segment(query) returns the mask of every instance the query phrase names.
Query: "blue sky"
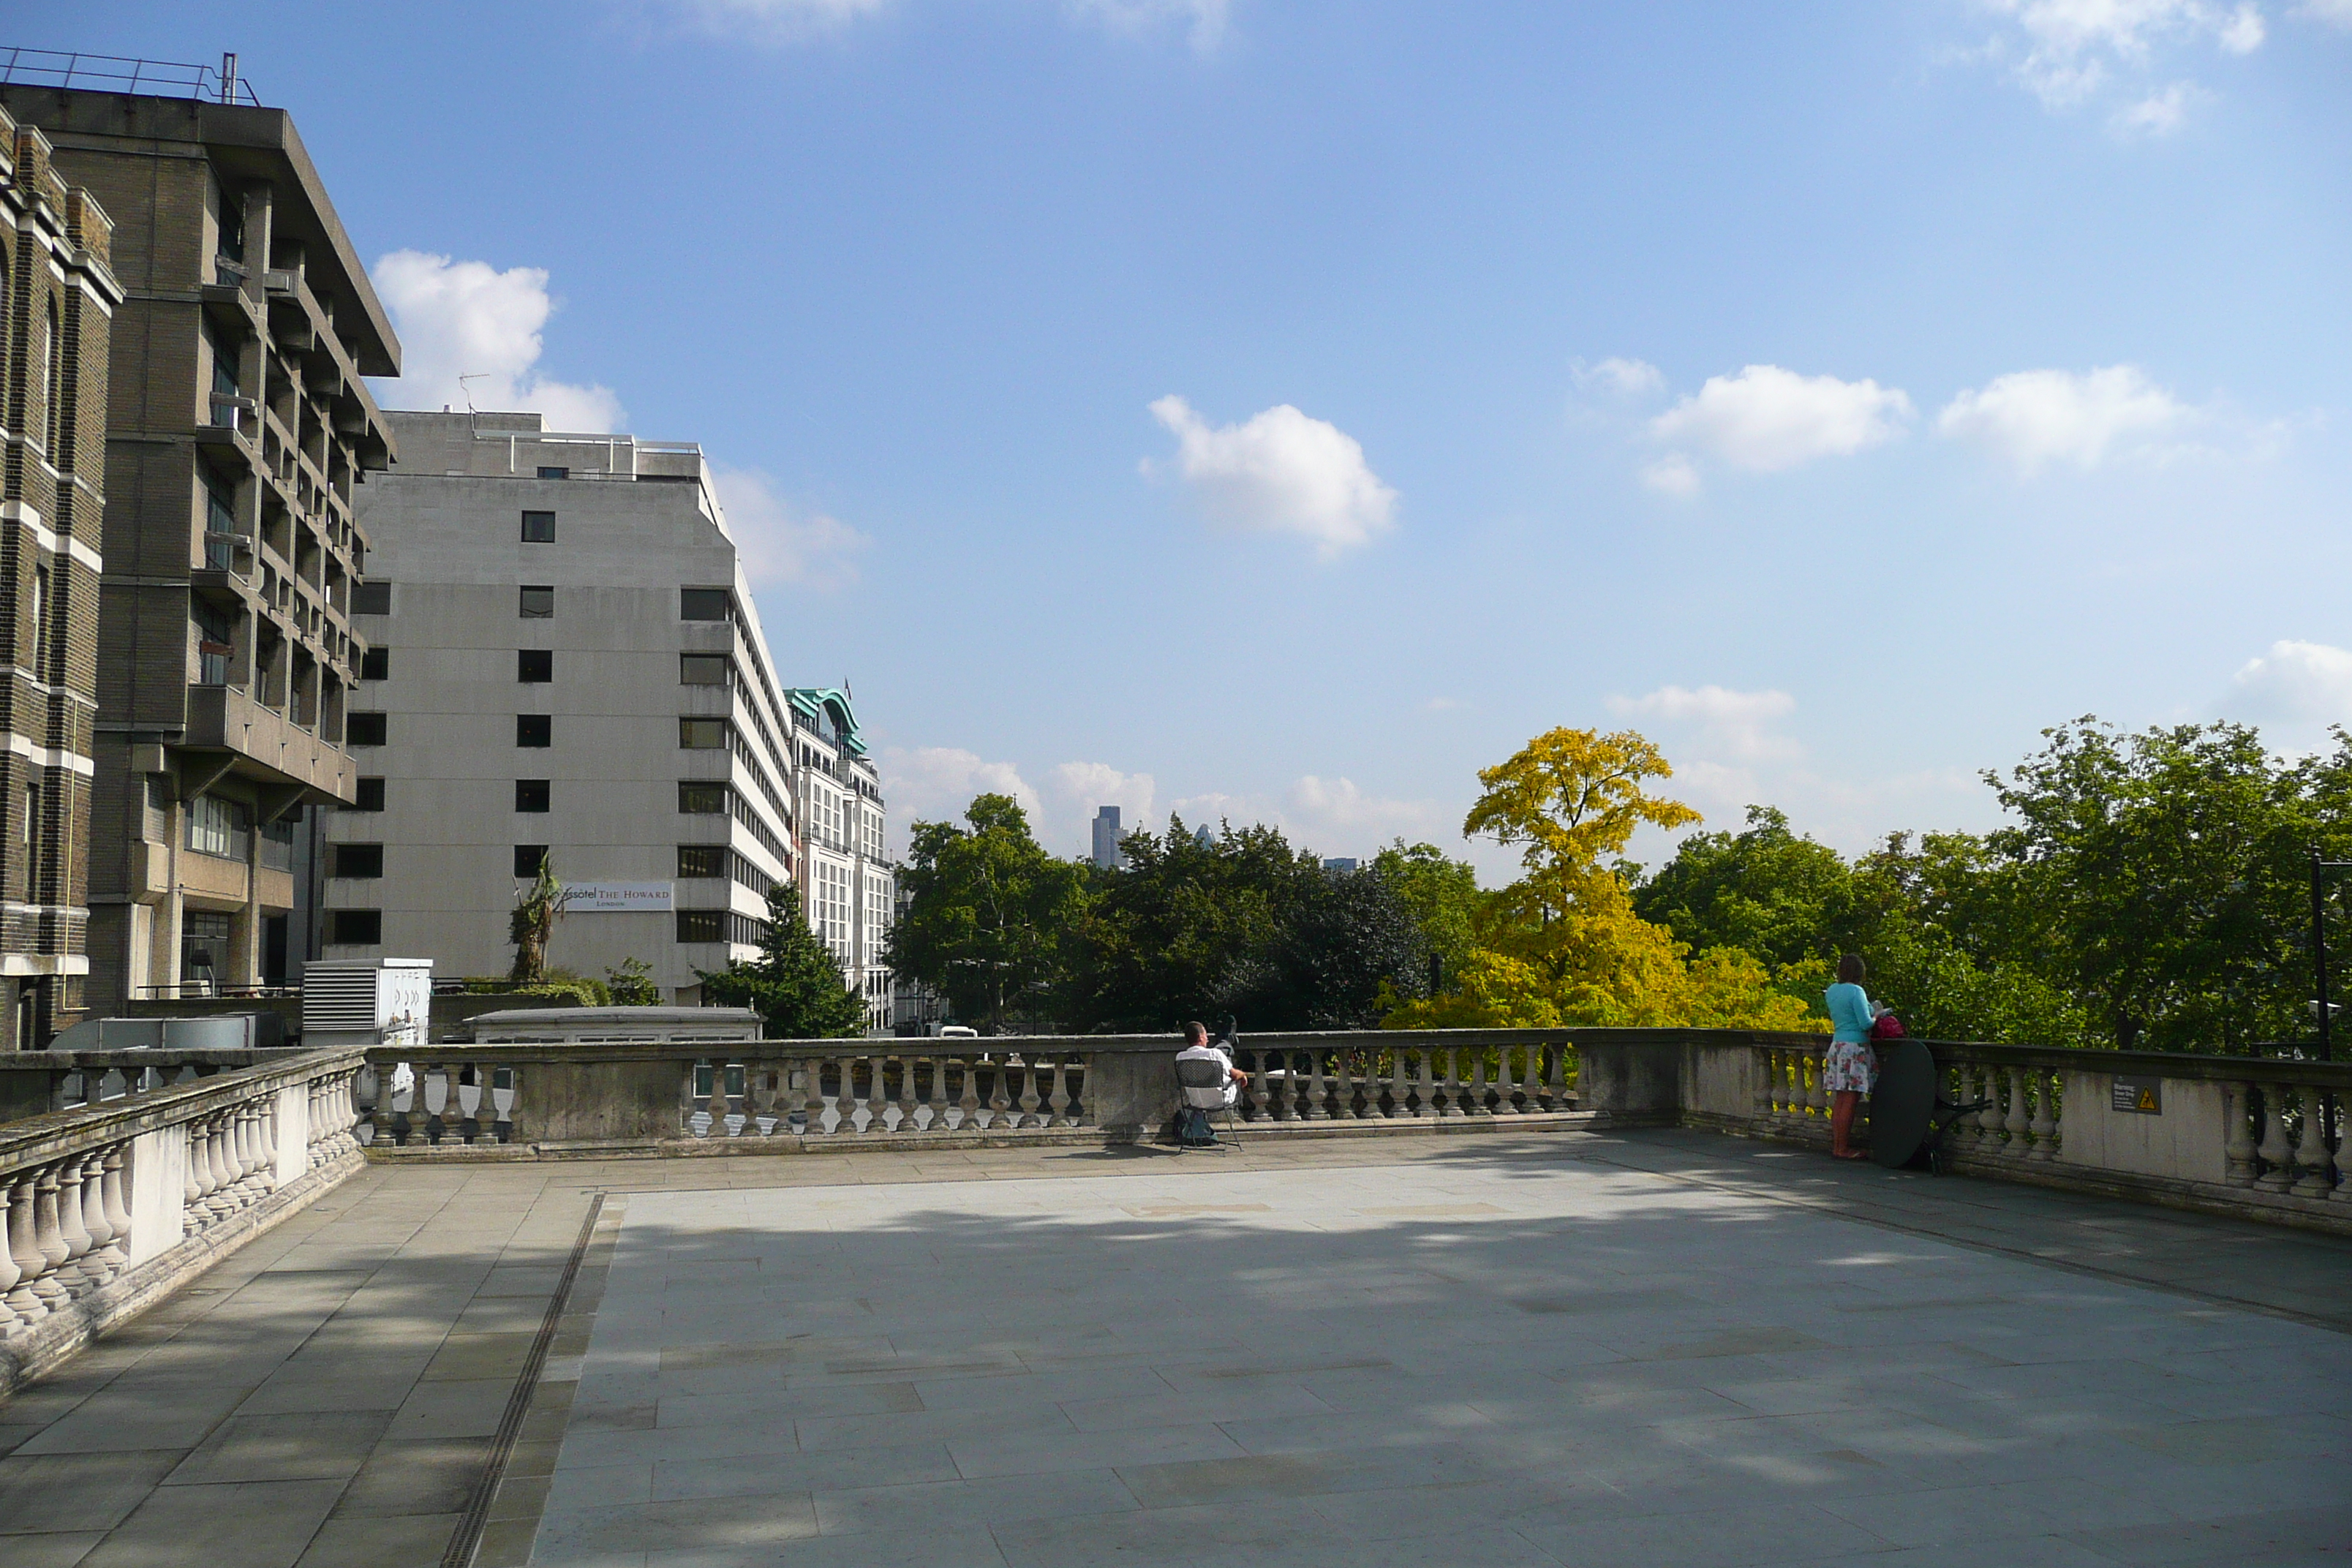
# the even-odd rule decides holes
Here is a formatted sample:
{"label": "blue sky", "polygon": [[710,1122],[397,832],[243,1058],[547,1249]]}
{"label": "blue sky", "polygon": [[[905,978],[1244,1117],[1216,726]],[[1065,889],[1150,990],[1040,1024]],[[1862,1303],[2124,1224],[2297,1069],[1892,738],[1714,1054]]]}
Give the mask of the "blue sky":
{"label": "blue sky", "polygon": [[663,0],[383,8],[35,1],[6,42],[197,61],[235,47],[266,101],[289,107],[400,318],[413,374],[387,404],[440,405],[462,370],[491,404],[706,445],[758,569],[761,611],[788,678],[853,683],[902,824],[993,786],[1023,791],[1054,847],[1076,851],[1095,805],[1279,822],[1326,854],[1365,854],[1398,833],[1455,847],[1476,771],[1553,724],[1640,728],[1677,764],[1676,789],[1723,826],[1760,800],[1849,851],[1892,829],[1990,826],[1996,810],[1977,772],[2021,759],[2045,727],[2090,712],[2129,725],[2238,716],[2294,751],[2351,714],[2352,0],[1889,0],[1786,7],[1695,4],[1456,5],[1250,0]]}

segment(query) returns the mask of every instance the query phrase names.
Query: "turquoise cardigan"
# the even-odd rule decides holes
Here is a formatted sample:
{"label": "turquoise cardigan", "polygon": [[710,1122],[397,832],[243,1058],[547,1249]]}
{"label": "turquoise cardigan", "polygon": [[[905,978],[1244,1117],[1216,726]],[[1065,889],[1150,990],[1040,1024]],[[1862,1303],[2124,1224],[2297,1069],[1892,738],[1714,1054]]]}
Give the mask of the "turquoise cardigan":
{"label": "turquoise cardigan", "polygon": [[1833,1040],[1843,1043],[1862,1043],[1871,1040],[1874,1017],[1870,1001],[1861,984],[1842,982],[1830,985],[1825,994],[1826,1009],[1834,1026]]}

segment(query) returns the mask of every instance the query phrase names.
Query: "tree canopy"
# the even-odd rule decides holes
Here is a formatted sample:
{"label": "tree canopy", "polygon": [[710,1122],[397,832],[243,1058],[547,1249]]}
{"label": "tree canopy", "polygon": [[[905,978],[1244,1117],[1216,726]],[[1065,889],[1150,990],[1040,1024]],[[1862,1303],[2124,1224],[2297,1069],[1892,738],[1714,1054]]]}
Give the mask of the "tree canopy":
{"label": "tree canopy", "polygon": [[795,888],[780,880],[767,894],[768,925],[758,960],[734,960],[721,972],[697,971],[706,1002],[719,1005],[750,1007],[761,1016],[765,1037],[788,1039],[845,1037],[864,1034],[868,1020],[866,1001],[845,983],[839,962],[811,929]]}
{"label": "tree canopy", "polygon": [[891,932],[888,960],[894,969],[944,995],[956,1017],[1001,1030],[1015,1014],[1036,1021],[1055,1009],[1068,967],[1067,944],[1087,907],[1086,874],[1079,865],[1052,857],[1037,844],[1023,807],[1010,795],[984,793],[970,803],[963,824],[918,822],[912,826],[908,858],[898,878],[908,901]]}

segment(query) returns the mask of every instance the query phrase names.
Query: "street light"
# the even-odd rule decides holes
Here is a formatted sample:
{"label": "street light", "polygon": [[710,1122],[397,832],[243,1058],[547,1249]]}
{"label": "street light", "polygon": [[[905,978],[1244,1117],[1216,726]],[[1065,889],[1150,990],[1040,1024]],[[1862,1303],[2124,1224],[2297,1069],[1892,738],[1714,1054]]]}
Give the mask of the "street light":
{"label": "street light", "polygon": [[2315,976],[2315,996],[2314,1006],[2317,1023],[2319,1059],[2332,1061],[2331,1022],[2334,1007],[2329,1004],[2326,953],[2324,928],[2324,875],[2326,871],[2352,868],[2352,861],[2324,859],[2315,847],[2309,850],[2311,893],[2312,938]]}

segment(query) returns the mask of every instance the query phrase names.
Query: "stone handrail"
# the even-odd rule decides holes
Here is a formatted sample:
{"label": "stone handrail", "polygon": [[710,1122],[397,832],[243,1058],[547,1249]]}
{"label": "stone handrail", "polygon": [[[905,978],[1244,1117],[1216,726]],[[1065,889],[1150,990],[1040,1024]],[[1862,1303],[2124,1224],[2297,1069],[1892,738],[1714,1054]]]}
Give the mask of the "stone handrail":
{"label": "stone handrail", "polygon": [[0,1124],[45,1112],[99,1106],[299,1054],[299,1047],[252,1048],[136,1048],[74,1051],[39,1050],[0,1053]]}
{"label": "stone handrail", "polygon": [[360,1164],[350,1100],[350,1083],[363,1063],[359,1050],[282,1053],[278,1060],[89,1108],[54,1112],[0,1126],[0,1199],[5,1199],[6,1246],[0,1249],[0,1396],[7,1394],[339,1182]]}

